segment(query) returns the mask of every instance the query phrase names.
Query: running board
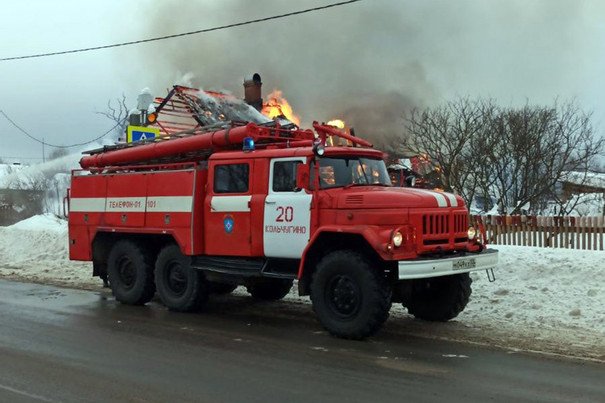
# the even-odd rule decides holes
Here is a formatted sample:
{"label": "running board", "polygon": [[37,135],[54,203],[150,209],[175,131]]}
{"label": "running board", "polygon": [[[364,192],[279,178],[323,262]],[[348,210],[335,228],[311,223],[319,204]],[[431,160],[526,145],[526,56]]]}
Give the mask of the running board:
{"label": "running board", "polygon": [[194,256],[192,259],[192,266],[201,270],[217,273],[245,277],[262,277],[285,278],[292,279],[296,278],[296,273],[286,272],[273,272],[270,268],[276,264],[272,259],[260,258],[257,259],[245,257],[201,256]]}

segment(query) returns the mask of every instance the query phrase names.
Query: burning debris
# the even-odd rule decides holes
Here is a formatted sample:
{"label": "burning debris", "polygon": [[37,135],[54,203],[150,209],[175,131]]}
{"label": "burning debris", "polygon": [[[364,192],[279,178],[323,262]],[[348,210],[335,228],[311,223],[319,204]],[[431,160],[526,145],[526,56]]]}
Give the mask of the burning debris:
{"label": "burning debris", "polygon": [[292,108],[281,92],[277,90],[269,95],[269,102],[263,102],[261,89],[262,85],[260,75],[256,73],[244,80],[244,100],[239,99],[232,95],[221,92],[197,89],[180,85],[174,85],[166,97],[158,97],[154,98],[149,95],[149,100],[132,112],[129,118],[130,125],[137,126],[146,126],[159,129],[161,135],[170,135],[186,131],[194,130],[200,127],[221,126],[231,122],[244,123],[250,122],[263,125],[276,123],[283,127],[297,128],[300,123],[300,118],[293,112]]}
{"label": "burning debris", "polygon": [[235,121],[242,122],[253,122],[261,125],[272,121],[257,111],[254,107],[231,95],[212,91],[207,91],[181,86],[175,86],[165,98],[156,97],[154,101],[155,111],[147,118],[149,124],[158,127],[164,132],[168,134],[195,128],[222,124]]}
{"label": "burning debris", "polygon": [[283,95],[282,91],[278,90],[274,90],[274,91],[268,95],[269,101],[263,104],[262,113],[272,119],[278,118],[281,119],[286,119],[300,127],[300,117],[293,112],[293,109],[289,103]]}
{"label": "burning debris", "polygon": [[[298,129],[301,120],[280,90],[274,90],[265,102],[262,97],[262,81],[259,73],[244,78],[244,98],[240,99],[228,93],[198,89],[180,85],[174,85],[165,98],[159,97],[153,98],[149,92],[143,92],[139,97],[139,104],[129,117],[127,142],[144,141],[157,141],[176,136],[182,137],[195,133],[199,128],[212,129],[220,129],[230,125],[241,125],[247,123],[254,123],[260,125],[273,125],[287,130]],[[354,130],[346,125],[342,119],[333,119],[326,124],[333,128],[325,133],[325,144],[331,146],[341,145],[346,146],[356,143]],[[138,133],[138,136],[130,133]]]}
{"label": "burning debris", "polygon": [[340,129],[344,129],[345,127],[346,126],[344,121],[339,119],[335,119],[327,122],[327,124],[338,128]]}

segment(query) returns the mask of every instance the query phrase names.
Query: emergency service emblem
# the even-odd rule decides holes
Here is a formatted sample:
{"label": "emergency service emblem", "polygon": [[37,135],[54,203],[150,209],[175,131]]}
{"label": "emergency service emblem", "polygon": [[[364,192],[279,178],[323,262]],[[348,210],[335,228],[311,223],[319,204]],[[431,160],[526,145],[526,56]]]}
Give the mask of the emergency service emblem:
{"label": "emergency service emblem", "polygon": [[232,216],[228,215],[226,216],[225,216],[223,221],[224,225],[224,229],[227,234],[233,233],[232,232],[234,228],[234,220]]}

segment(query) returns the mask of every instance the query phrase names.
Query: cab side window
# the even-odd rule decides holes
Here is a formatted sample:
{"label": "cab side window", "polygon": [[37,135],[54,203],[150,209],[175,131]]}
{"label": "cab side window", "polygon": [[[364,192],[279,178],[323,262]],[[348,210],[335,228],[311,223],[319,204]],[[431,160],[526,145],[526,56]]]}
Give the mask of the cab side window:
{"label": "cab side window", "polygon": [[249,188],[249,164],[229,164],[227,165],[216,165],[214,171],[214,193],[247,193]]}
{"label": "cab side window", "polygon": [[291,192],[295,190],[296,186],[296,177],[298,165],[302,163],[301,161],[278,161],[274,163],[273,170],[273,177],[272,190],[275,192]]}

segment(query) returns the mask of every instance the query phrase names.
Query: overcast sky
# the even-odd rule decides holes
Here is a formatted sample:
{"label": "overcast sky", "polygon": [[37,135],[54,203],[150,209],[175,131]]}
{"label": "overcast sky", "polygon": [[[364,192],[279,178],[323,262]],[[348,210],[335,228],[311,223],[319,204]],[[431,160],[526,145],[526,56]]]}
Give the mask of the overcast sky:
{"label": "overcast sky", "polygon": [[[605,2],[600,0],[432,1],[367,0],[362,3],[281,20],[208,34],[169,40],[160,43],[27,60],[0,62],[0,108],[34,135],[52,143],[66,144],[88,140],[111,128],[112,123],[94,112],[104,110],[109,99],[125,94],[133,106],[141,88],[150,87],[156,96],[165,94],[166,88],[190,72],[195,85],[209,88],[228,89],[239,95],[243,76],[258,70],[263,77],[265,91],[280,87],[307,124],[313,120],[326,120],[371,103],[383,109],[385,100],[402,100],[417,105],[429,105],[461,95],[493,97],[506,106],[522,103],[551,103],[555,97],[577,99],[583,108],[594,113],[601,132],[605,124]],[[5,57],[99,45],[205,28],[329,3],[333,0],[282,1],[260,0],[151,1],[15,0],[3,2],[0,30],[0,57]],[[0,158],[41,158],[42,147],[22,135],[0,116]]]}

